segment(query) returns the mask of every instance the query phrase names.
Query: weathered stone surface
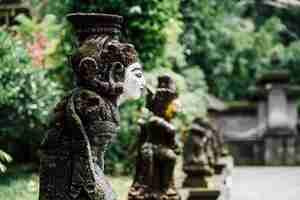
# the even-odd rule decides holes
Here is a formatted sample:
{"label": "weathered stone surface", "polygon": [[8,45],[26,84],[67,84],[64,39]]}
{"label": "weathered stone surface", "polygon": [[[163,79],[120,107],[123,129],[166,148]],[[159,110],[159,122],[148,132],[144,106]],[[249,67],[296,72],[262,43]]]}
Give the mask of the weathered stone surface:
{"label": "weathered stone surface", "polygon": [[[116,138],[119,127],[119,116],[118,109],[119,101],[122,96],[129,87],[128,83],[134,79],[135,85],[133,89],[137,89],[141,95],[141,90],[144,86],[144,79],[141,67],[138,63],[137,53],[132,45],[121,42],[113,34],[121,28],[122,16],[99,14],[88,14],[76,13],[68,16],[69,20],[77,25],[76,28],[80,42],[80,46],[71,59],[71,64],[76,80],[76,85],[74,89],[68,93],[55,107],[52,122],[41,147],[40,187],[39,200],[115,200],[116,198],[111,186],[104,174],[104,157],[107,147]],[[129,91],[125,96],[133,97]],[[113,31],[110,27],[114,27]]]}

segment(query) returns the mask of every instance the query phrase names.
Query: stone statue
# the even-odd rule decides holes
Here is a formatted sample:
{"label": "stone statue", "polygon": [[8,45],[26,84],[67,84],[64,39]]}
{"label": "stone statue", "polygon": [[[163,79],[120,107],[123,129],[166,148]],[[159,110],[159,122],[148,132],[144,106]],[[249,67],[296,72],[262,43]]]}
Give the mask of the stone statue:
{"label": "stone statue", "polygon": [[181,198],[175,188],[174,179],[174,169],[176,161],[176,157],[180,152],[179,143],[175,140],[176,133],[176,129],[170,122],[176,112],[179,112],[180,104],[174,80],[168,76],[161,76],[158,80],[158,87],[155,94],[148,96],[147,103],[149,109],[153,112],[154,116],[150,117],[148,121],[144,121],[140,123],[141,129],[138,143],[138,153],[136,167],[136,172],[133,183],[129,191],[128,200],[146,199],[157,200],[177,200]]}
{"label": "stone statue", "polygon": [[111,187],[104,174],[104,155],[108,145],[113,141],[117,134],[119,123],[118,105],[126,99],[135,99],[141,96],[144,89],[145,83],[141,66],[138,61],[138,56],[133,45],[126,43],[120,42],[118,38],[123,18],[121,16],[113,15],[89,13],[74,13],[67,16],[68,20],[73,24],[79,40],[79,47],[71,59],[71,63],[76,81],[76,87],[70,92],[59,102],[54,111],[54,116],[49,130],[42,144],[41,166],[40,173],[40,200],[112,200],[116,199]]}
{"label": "stone statue", "polygon": [[211,131],[209,123],[201,118],[196,118],[193,122],[191,126],[187,140],[184,146],[184,158],[183,169],[187,176],[183,184],[184,187],[205,187],[205,188],[209,186],[208,178],[212,176],[214,172],[213,168],[216,161],[216,152],[215,141]]}
{"label": "stone statue", "polygon": [[209,129],[211,130],[212,136],[211,138],[213,147],[214,157],[214,165],[215,173],[217,174],[221,174],[222,172],[226,166],[226,165],[224,162],[224,158],[228,156],[229,154],[228,150],[226,149],[222,133],[220,131],[211,121],[209,124]]}

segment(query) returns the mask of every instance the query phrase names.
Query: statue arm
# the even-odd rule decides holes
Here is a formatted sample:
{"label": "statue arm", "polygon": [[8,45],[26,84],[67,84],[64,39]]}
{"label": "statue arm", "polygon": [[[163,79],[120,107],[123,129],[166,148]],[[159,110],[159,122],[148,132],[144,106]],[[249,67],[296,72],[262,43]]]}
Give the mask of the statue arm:
{"label": "statue arm", "polygon": [[153,117],[152,122],[156,123],[156,126],[158,126],[164,130],[165,131],[161,131],[166,134],[166,138],[167,136],[169,140],[169,146],[176,154],[180,154],[182,151],[178,141],[176,141],[176,130],[174,126],[170,123],[161,118],[157,117]]}
{"label": "statue arm", "polygon": [[144,120],[143,119],[139,119],[138,122],[139,128],[138,126],[137,134],[137,138],[136,140],[130,148],[129,151],[129,155],[133,154],[136,151],[140,151],[143,145],[147,140],[146,124]]}

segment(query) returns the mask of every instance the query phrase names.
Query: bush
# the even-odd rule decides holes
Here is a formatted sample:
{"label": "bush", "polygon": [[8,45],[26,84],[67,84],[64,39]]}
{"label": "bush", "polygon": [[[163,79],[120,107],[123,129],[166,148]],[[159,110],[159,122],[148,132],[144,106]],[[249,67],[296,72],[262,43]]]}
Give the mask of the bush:
{"label": "bush", "polygon": [[294,81],[300,79],[294,75],[298,71],[294,65],[299,62],[296,55],[299,42],[295,41],[287,45],[282,38],[282,32],[286,31],[287,27],[282,23],[281,19],[275,16],[271,16],[260,22],[259,17],[253,17],[259,14],[255,8],[255,1],[227,0],[221,2],[216,0],[212,0],[192,1],[184,0],[181,5],[181,10],[185,25],[181,40],[182,44],[185,45],[185,52],[188,64],[191,66],[197,66],[204,71],[211,92],[220,97],[229,100],[244,98],[249,95],[248,87],[254,86],[256,76],[266,71],[276,69],[287,69],[292,72]]}
{"label": "bush", "polygon": [[72,51],[72,45],[70,42],[72,39],[72,35],[65,33],[69,31],[67,28],[66,22],[59,23],[56,16],[51,14],[48,14],[39,18],[37,16],[29,17],[24,15],[20,15],[16,17],[17,25],[11,28],[15,34],[16,32],[15,39],[19,41],[26,49],[31,61],[31,66],[37,68],[44,68],[49,69],[50,73],[49,74],[52,78],[60,82],[64,87],[69,89],[72,82],[71,70],[68,66],[68,55],[70,55]]}
{"label": "bush", "polygon": [[119,14],[125,17],[125,24],[124,35],[127,40],[135,45],[140,55],[142,62],[147,70],[160,66],[170,66],[170,62],[166,59],[165,52],[167,38],[164,30],[170,20],[178,18],[179,14],[178,10],[179,0],[165,0],[159,1],[153,0],[143,1],[145,0],[132,1],[112,0],[106,1],[102,0],[86,1],[65,0],[63,1],[50,1],[47,7],[46,13],[53,13],[63,19],[68,12],[98,12]]}
{"label": "bush", "polygon": [[[49,78],[47,69],[32,68],[32,62],[25,48],[20,41],[16,41],[5,32],[1,30],[0,35],[0,59],[0,68],[0,124],[1,128],[0,133],[1,137],[0,142],[6,144],[9,151],[15,151],[13,155],[17,159],[33,159],[48,121],[49,112],[56,102],[61,94],[60,88],[58,84]],[[17,150],[21,146],[23,147]]]}

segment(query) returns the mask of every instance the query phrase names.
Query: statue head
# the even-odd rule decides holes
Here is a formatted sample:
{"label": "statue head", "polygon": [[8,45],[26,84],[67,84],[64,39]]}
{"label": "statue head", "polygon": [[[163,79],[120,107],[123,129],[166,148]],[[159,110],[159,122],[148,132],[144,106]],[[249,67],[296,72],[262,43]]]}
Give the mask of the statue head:
{"label": "statue head", "polygon": [[180,111],[181,107],[181,104],[179,100],[175,82],[171,77],[167,75],[163,75],[163,76],[158,77],[158,85],[155,94],[148,104],[149,109],[156,115],[162,117],[167,120],[171,120],[175,115],[176,113]]}
{"label": "statue head", "polygon": [[197,135],[202,138],[206,137],[210,137],[211,124],[210,123],[207,119],[201,118],[195,118],[192,124],[191,128],[191,132],[195,134],[196,135]]}
{"label": "statue head", "polygon": [[95,91],[100,94],[115,100],[120,99],[120,96],[129,99],[134,99],[138,98],[142,95],[145,85],[144,77],[142,71],[142,67],[138,59],[138,55],[133,45],[120,41],[118,37],[123,19],[121,16],[113,15],[89,13],[76,13],[68,15],[68,20],[73,24],[76,31],[79,42],[79,47],[76,53],[72,56],[71,63],[75,76],[77,85],[81,87],[85,87]]}

